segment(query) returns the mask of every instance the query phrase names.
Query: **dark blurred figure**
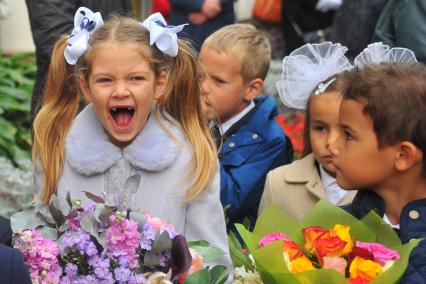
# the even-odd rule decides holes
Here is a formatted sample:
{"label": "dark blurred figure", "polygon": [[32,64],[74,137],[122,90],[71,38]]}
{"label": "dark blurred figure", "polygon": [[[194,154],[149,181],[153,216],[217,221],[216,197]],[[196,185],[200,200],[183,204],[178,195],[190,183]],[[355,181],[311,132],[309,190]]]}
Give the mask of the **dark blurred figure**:
{"label": "dark blurred figure", "polygon": [[412,50],[420,62],[426,63],[426,0],[389,0],[378,20],[374,34],[373,41],[380,41],[391,47],[404,47]]}
{"label": "dark blurred figure", "polygon": [[26,0],[34,43],[36,47],[37,70],[35,86],[34,87],[31,105],[31,118],[33,120],[41,104],[43,90],[50,60],[51,53],[53,46],[60,36],[65,34],[69,35],[72,31],[74,27],[74,17],[75,13],[80,6],[86,7],[95,12],[100,12],[104,20],[112,13],[120,14],[131,14],[131,5],[130,0],[69,0],[65,1],[61,0]]}
{"label": "dark blurred figure", "polygon": [[190,23],[190,25],[184,28],[181,34],[189,39],[193,42],[195,48],[199,51],[202,44],[207,37],[215,31],[224,26],[235,23],[234,0],[200,0],[196,1],[182,0],[171,0],[171,9],[169,19],[170,24],[174,25],[178,25],[186,23]]}
{"label": "dark blurred figure", "polygon": [[0,283],[5,284],[32,284],[31,279],[27,268],[25,265],[23,257],[19,250],[0,244]]}
{"label": "dark blurred figure", "polygon": [[[287,55],[297,48],[305,44],[307,41],[312,42],[322,41],[326,40],[326,28],[330,28],[332,24],[335,12],[334,10],[338,8],[340,1],[336,0],[327,1],[321,0],[282,0],[282,27],[286,50],[284,55]],[[331,2],[336,4],[324,7],[321,2]]]}
{"label": "dark blurred figure", "polygon": [[330,41],[340,43],[348,48],[347,56],[352,59],[357,55],[372,42],[372,38],[377,21],[382,11],[388,0],[343,0],[343,2],[335,16],[330,36]]}

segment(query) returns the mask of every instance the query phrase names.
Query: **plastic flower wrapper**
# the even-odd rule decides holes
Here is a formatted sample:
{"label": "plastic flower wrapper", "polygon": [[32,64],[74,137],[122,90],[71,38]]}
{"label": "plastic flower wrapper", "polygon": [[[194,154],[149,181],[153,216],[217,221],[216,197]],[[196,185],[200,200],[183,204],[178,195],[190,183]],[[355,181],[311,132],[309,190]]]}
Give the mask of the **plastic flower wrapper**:
{"label": "plastic flower wrapper", "polygon": [[[11,216],[11,226],[14,233],[14,244],[23,254],[33,280],[38,283],[149,283],[156,284],[179,283],[178,277],[187,271],[194,263],[185,237],[177,233],[172,225],[148,214],[135,211],[123,210],[125,199],[113,205],[102,198],[86,191],[86,196],[93,201],[85,205],[79,200],[72,200],[68,193],[66,199],[70,209],[66,215],[59,209],[57,197],[53,195],[48,205],[39,206],[38,211],[25,211],[17,213]],[[140,176],[136,175],[131,177],[125,182],[125,190],[134,194],[139,186]],[[217,265],[223,275],[227,275],[227,269]]]}
{"label": "plastic flower wrapper", "polygon": [[[324,200],[320,200],[303,219],[300,223],[287,216],[280,208],[273,204],[264,211],[259,217],[252,233],[245,229],[242,225],[238,224],[236,226],[244,241],[253,256],[258,270],[264,283],[314,283],[318,284],[341,283],[349,283],[345,276],[338,272],[344,264],[338,261],[345,259],[340,256],[356,249],[347,247],[348,243],[359,246],[357,254],[371,255],[371,251],[380,253],[381,247],[373,247],[382,245],[387,248],[394,250],[399,254],[400,260],[390,261],[388,265],[378,270],[375,262],[368,260],[368,256],[362,257],[354,256],[350,261],[354,263],[350,268],[353,281],[370,276],[372,280],[367,283],[397,283],[403,274],[407,266],[411,250],[418,245],[419,240],[413,240],[403,245],[397,235],[390,226],[385,223],[375,212],[371,212],[360,221],[344,210]],[[324,233],[321,228],[329,230],[333,228],[336,235],[329,238],[332,242],[322,244],[325,250],[332,250],[336,257],[318,257],[322,267],[329,267],[319,269],[313,268],[309,253],[313,251],[309,246],[309,241],[305,242],[303,231],[309,229],[312,236]],[[295,255],[297,260],[291,258],[292,253],[282,253],[287,250],[294,249],[291,245],[284,246],[283,239],[294,241],[304,252],[301,258]],[[267,235],[269,239],[275,232],[281,232],[285,237],[275,235],[276,240],[271,239],[266,240],[267,244],[260,247],[259,242]],[[345,230],[348,226],[354,243],[337,241],[347,238]],[[388,256],[383,253],[382,256],[394,259],[392,255]],[[289,268],[288,263],[292,263],[291,272]],[[349,254],[345,257],[348,259],[352,256]],[[381,255],[375,258],[380,259]]]}

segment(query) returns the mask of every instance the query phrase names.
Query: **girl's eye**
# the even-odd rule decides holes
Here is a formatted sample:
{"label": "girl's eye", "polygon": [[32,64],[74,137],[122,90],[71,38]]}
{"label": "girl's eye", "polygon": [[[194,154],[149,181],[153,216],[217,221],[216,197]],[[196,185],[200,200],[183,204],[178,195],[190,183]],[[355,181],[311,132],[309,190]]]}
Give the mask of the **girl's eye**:
{"label": "girl's eye", "polygon": [[145,80],[145,77],[141,76],[134,76],[129,80],[134,81],[140,81]]}
{"label": "girl's eye", "polygon": [[111,79],[109,78],[103,77],[105,78],[98,78],[97,81],[99,83],[107,83],[111,82]]}
{"label": "girl's eye", "polygon": [[322,126],[314,126],[314,130],[318,132],[322,132],[326,131],[326,127]]}
{"label": "girl's eye", "polygon": [[227,83],[225,81],[219,78],[215,78],[215,82],[221,84]]}

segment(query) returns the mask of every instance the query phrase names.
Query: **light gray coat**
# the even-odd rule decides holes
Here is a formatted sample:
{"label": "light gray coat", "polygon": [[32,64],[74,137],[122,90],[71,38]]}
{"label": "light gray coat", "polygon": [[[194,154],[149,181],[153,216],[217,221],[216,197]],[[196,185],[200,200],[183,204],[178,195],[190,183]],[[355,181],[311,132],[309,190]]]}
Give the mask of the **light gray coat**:
{"label": "light gray coat", "polygon": [[[101,123],[95,113],[93,108],[90,104],[75,119],[66,140],[64,168],[57,187],[57,193],[60,202],[61,210],[66,211],[68,207],[65,198],[69,190],[72,199],[80,198],[83,202],[88,201],[83,191],[87,191],[108,199],[113,199],[116,195],[128,198],[127,203],[131,210],[148,211],[154,216],[173,224],[178,232],[184,234],[188,240],[207,240],[212,245],[220,248],[227,254],[218,262],[229,267],[231,263],[228,249],[224,215],[219,196],[219,174],[215,175],[209,187],[193,200],[186,202],[184,198],[185,194],[184,190],[189,184],[191,160],[193,156],[192,148],[178,124],[171,118],[173,124],[160,115],[151,114],[145,126],[132,143],[122,149],[111,143]],[[131,196],[121,190],[125,180],[132,174],[141,174],[141,181],[138,191]],[[35,179],[40,183],[40,172]]]}

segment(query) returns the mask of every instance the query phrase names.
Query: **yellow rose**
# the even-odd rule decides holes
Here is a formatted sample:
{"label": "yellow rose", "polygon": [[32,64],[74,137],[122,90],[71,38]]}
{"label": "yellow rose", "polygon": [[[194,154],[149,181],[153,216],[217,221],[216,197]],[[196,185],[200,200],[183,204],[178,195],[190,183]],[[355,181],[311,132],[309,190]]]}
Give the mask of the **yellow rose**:
{"label": "yellow rose", "polygon": [[356,256],[353,260],[351,264],[349,269],[350,275],[351,278],[355,278],[359,277],[364,279],[368,281],[370,281],[375,278],[382,268],[379,264],[373,261],[364,259],[360,257]]}
{"label": "yellow rose", "polygon": [[313,265],[312,263],[306,256],[302,255],[303,256],[299,257],[292,261],[292,263],[291,272],[295,273],[300,272],[311,270],[315,270],[316,269]]}
{"label": "yellow rose", "polygon": [[353,247],[353,242],[352,238],[350,234],[350,227],[338,224],[334,226],[330,233],[331,236],[336,236],[340,238],[342,240],[346,242],[346,245],[344,249],[343,250],[343,255],[347,255],[352,251]]}

